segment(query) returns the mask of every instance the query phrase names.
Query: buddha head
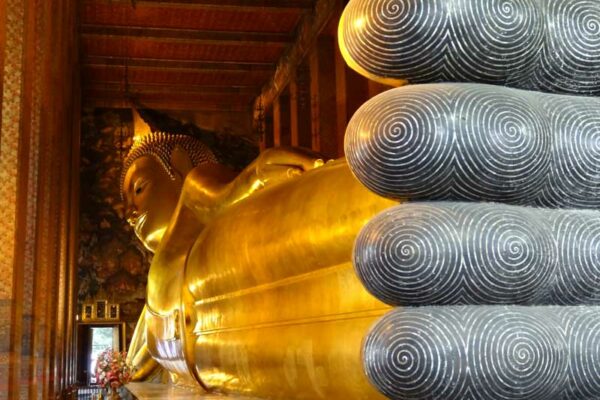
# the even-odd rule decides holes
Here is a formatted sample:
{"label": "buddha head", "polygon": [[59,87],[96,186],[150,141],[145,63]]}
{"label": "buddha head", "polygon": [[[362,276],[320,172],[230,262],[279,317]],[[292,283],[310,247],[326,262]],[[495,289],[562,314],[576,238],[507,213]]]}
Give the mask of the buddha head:
{"label": "buddha head", "polygon": [[153,133],[145,136],[133,145],[124,162],[121,180],[121,193],[126,205],[126,214],[128,222],[134,229],[136,235],[148,250],[154,252],[160,242],[178,202],[184,180],[189,171],[196,166],[205,163],[216,163],[217,159],[210,149],[200,140],[188,135],[178,135],[159,133]]}

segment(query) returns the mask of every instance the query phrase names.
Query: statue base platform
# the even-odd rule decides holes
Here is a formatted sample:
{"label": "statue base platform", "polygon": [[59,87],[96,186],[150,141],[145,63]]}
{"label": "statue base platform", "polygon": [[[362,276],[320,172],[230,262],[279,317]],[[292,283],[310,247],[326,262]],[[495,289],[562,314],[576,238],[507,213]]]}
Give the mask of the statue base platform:
{"label": "statue base platform", "polygon": [[223,395],[207,393],[200,388],[194,388],[178,386],[169,384],[153,383],[136,382],[127,384],[126,387],[133,396],[140,400],[162,399],[175,400],[202,399],[200,400],[222,400],[226,399],[237,400],[257,400],[259,399],[232,395]]}

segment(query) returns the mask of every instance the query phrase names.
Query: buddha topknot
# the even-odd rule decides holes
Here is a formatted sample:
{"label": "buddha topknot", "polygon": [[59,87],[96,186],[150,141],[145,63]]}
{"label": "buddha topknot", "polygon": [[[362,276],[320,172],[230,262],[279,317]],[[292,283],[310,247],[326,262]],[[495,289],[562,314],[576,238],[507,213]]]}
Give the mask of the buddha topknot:
{"label": "buddha topknot", "polygon": [[161,132],[156,132],[144,136],[138,141],[134,143],[124,161],[121,177],[121,193],[123,193],[123,186],[126,173],[131,166],[138,158],[148,155],[155,157],[167,172],[169,176],[174,180],[175,174],[171,164],[171,154],[176,147],[179,147],[187,152],[194,167],[204,163],[218,163],[217,158],[207,145],[197,138],[188,135],[174,134],[169,134]]}

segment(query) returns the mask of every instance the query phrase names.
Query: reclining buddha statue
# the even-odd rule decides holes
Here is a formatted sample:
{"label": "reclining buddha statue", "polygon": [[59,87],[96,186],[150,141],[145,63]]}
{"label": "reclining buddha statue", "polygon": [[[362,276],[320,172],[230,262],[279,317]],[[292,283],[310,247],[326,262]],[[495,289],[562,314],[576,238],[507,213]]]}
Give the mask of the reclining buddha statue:
{"label": "reclining buddha statue", "polygon": [[369,100],[355,113],[346,130],[345,159],[325,163],[309,152],[291,149],[266,150],[239,174],[233,174],[205,144],[188,136],[153,134],[136,144],[125,162],[123,192],[137,237],[155,253],[148,277],[147,305],[132,348],[141,379],[158,363],[178,382],[225,394],[270,399],[569,399],[600,399],[600,101],[594,96],[600,93],[600,1],[581,0],[350,0],[340,22],[338,37],[346,63],[370,79],[401,85]]}
{"label": "reclining buddha statue", "polygon": [[144,317],[145,346],[135,345],[140,379],[154,368],[144,349],[181,384],[200,384],[209,390],[282,398],[326,398],[380,398],[363,375],[360,360],[360,343],[368,327],[389,307],[368,294],[354,274],[350,260],[353,239],[362,225],[376,213],[395,203],[371,193],[354,179],[344,161],[326,163],[300,150],[274,149],[263,153],[237,176],[221,164],[201,141],[182,135],[152,134],[145,137],[133,147],[125,163],[123,190],[129,213],[129,219],[138,237],[154,255],[148,278],[147,304]]}

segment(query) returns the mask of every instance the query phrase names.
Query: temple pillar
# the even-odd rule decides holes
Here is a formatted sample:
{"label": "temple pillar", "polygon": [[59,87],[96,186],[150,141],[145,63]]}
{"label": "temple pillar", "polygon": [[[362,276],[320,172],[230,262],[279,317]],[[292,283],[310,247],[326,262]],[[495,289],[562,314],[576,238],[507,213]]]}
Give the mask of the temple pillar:
{"label": "temple pillar", "polygon": [[338,156],[338,136],[336,133],[337,126],[336,119],[336,93],[335,88],[336,82],[335,69],[331,67],[334,62],[334,39],[327,36],[322,36],[317,41],[313,50],[309,56],[309,64],[311,81],[310,85],[312,118],[311,122],[312,132],[312,146],[313,150],[320,152],[327,157],[334,158]]}
{"label": "temple pillar", "polygon": [[310,148],[312,143],[311,133],[310,80],[308,65],[304,62],[299,65],[296,71],[294,78],[290,83],[289,87],[290,95],[290,114],[291,136],[291,142],[292,146],[298,146]]}
{"label": "temple pillar", "polygon": [[[344,139],[347,125],[354,114],[365,101],[379,93],[371,91],[372,84],[369,80],[361,76],[346,65],[339,48],[338,39],[335,42],[335,70],[336,80],[335,84],[336,100],[336,117],[337,127],[336,129],[338,152],[339,157],[344,155]],[[379,85],[382,92],[388,88],[383,85]]]}
{"label": "temple pillar", "polygon": [[291,146],[290,117],[290,100],[289,91],[285,90],[274,100],[273,107],[273,122],[274,144],[275,147],[284,146]]}

